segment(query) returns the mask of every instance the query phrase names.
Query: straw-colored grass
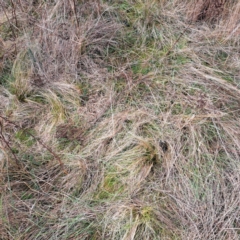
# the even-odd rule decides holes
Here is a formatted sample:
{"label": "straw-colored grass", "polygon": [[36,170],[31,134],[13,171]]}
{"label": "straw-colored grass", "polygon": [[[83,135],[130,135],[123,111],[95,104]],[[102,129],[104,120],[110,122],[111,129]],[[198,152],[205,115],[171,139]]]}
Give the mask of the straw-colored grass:
{"label": "straw-colored grass", "polygon": [[6,240],[11,239],[27,240],[36,239],[99,239],[150,240],[154,239],[237,240],[240,235],[240,79],[239,29],[240,4],[236,1],[187,1],[183,0],[165,1],[136,0],[100,1],[84,1],[70,0],[48,1],[10,0],[0,2],[0,212],[0,239]]}

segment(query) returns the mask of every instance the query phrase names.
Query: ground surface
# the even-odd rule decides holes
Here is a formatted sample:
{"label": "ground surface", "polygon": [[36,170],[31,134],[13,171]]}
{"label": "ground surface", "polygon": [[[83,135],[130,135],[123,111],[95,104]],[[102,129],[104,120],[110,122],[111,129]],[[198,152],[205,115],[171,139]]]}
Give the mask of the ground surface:
{"label": "ground surface", "polygon": [[0,239],[97,239],[123,239],[127,240],[156,239],[224,239],[238,240],[240,233],[240,36],[240,5],[238,1],[188,1],[180,0],[166,1],[148,0],[86,1],[82,0],[34,1],[27,0],[11,1],[1,1],[0,24],[0,165],[1,169],[0,196]]}

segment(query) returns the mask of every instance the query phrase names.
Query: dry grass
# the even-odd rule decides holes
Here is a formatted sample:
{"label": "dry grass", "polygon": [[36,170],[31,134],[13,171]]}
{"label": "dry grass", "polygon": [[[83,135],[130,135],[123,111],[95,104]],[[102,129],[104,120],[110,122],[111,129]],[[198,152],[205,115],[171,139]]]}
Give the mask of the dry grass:
{"label": "dry grass", "polygon": [[195,22],[200,21],[205,22],[205,21],[213,23],[213,25],[219,34],[224,36],[229,40],[235,36],[239,36],[240,32],[239,18],[240,12],[240,4],[235,1],[229,0],[212,0],[214,1],[206,0],[202,0],[198,1],[190,1],[187,3],[188,11],[188,16],[189,20]]}
{"label": "dry grass", "polygon": [[0,24],[1,43],[0,48],[0,181],[0,239],[122,239],[126,240],[143,239],[195,239],[238,240],[240,233],[240,123],[240,75],[239,28],[240,4],[236,1],[188,1],[181,0],[169,1],[130,0],[108,1],[41,1],[19,0],[18,4],[14,1],[1,1]]}

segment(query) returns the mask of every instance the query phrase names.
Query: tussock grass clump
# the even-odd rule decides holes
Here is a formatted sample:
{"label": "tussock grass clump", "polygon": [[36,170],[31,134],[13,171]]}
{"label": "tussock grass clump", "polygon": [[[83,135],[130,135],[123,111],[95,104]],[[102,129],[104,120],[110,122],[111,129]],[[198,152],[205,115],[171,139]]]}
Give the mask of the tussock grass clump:
{"label": "tussock grass clump", "polygon": [[224,12],[227,2],[230,2],[225,0],[221,1],[216,0],[212,1],[204,0],[202,1],[197,1],[197,7],[195,4],[195,9],[193,13],[192,12],[193,17],[192,15],[194,21],[199,21],[204,20],[211,21],[216,20],[216,18],[224,14]]}
{"label": "tussock grass clump", "polygon": [[0,50],[0,194],[0,238],[4,240],[13,239],[158,239],[239,239],[240,231],[240,163],[240,110],[239,20],[239,3],[235,1],[151,1],[147,0],[91,1],[35,1],[21,0],[18,5],[13,1],[1,1],[0,22],[1,45]]}
{"label": "tussock grass clump", "polygon": [[[209,22],[214,24],[216,29],[218,29],[219,34],[225,36],[229,40],[235,36],[239,36],[239,22],[240,6],[239,2],[235,1],[227,0],[215,0],[211,1],[207,0],[203,0],[199,1],[189,1],[187,5],[189,20],[195,22],[199,21],[202,22]],[[220,23],[221,24],[215,24]]]}

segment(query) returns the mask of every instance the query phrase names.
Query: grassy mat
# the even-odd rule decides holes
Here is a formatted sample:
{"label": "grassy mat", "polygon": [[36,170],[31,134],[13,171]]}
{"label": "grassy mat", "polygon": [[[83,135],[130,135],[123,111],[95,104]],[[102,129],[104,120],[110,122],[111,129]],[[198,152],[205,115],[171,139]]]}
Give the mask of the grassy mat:
{"label": "grassy mat", "polygon": [[149,240],[158,239],[195,239],[238,240],[240,233],[240,44],[240,5],[238,1],[132,0],[98,0],[37,1],[29,0],[9,1],[0,1],[0,181],[0,239],[42,239],[97,239]]}

